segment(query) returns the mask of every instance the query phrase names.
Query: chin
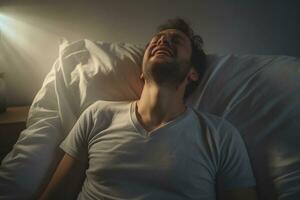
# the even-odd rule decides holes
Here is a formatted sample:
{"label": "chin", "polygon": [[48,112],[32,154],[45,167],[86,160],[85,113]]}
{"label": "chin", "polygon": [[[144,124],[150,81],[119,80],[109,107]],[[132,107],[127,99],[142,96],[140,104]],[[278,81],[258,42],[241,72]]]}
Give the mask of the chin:
{"label": "chin", "polygon": [[156,58],[149,60],[148,66],[155,67],[164,67],[168,66],[168,67],[173,65],[175,64],[174,60],[166,58],[167,57],[156,57]]}

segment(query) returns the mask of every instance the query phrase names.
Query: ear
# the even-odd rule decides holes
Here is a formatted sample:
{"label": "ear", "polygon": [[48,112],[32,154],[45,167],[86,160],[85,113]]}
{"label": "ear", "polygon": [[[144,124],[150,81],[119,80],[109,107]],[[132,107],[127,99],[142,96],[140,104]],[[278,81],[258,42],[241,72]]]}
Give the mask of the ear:
{"label": "ear", "polygon": [[188,78],[187,76],[189,82],[192,81],[196,81],[200,78],[198,72],[194,69],[196,68],[192,67],[189,72],[188,74]]}

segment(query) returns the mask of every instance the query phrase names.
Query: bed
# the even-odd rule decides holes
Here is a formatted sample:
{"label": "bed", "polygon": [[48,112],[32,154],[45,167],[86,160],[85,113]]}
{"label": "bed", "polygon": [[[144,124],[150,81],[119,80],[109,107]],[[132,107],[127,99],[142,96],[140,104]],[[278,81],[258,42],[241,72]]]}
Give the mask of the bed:
{"label": "bed", "polygon": [[[192,96],[188,99],[187,104],[199,110],[212,113],[228,120],[238,129],[246,144],[256,179],[259,198],[265,200],[271,199],[290,200],[296,200],[300,195],[300,87],[300,58],[285,56],[278,56],[219,54],[208,54],[208,68],[203,76],[200,84]],[[142,83],[139,78],[143,52],[143,47],[127,43],[112,43],[85,39],[71,43],[63,42],[60,46],[59,56],[44,81],[31,106],[25,130],[21,132],[20,136],[12,151],[2,161],[0,171],[0,199],[34,199],[49,178],[60,158],[58,154],[58,146],[66,136],[82,112],[97,99],[114,101],[138,99],[142,89]]]}

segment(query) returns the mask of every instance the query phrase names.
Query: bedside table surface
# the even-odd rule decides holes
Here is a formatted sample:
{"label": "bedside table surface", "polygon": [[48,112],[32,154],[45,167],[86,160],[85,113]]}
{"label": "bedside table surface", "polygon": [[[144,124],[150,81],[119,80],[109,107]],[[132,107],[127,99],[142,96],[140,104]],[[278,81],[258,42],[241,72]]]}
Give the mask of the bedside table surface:
{"label": "bedside table surface", "polygon": [[6,112],[0,113],[0,124],[6,124],[22,122],[26,122],[28,114],[29,108],[31,107],[27,106],[19,106],[17,107],[8,107],[6,110]]}

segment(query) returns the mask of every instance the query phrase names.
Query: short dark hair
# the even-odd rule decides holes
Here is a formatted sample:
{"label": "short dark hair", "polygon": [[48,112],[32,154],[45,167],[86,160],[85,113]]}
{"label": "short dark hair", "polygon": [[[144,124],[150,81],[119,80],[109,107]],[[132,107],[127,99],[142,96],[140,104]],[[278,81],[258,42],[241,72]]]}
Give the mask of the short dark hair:
{"label": "short dark hair", "polygon": [[[195,35],[193,30],[187,21],[181,18],[177,17],[176,18],[167,20],[165,23],[158,26],[157,31],[160,32],[167,29],[175,29],[180,31],[187,35],[190,40],[191,40],[192,48],[191,62],[197,72],[198,72],[199,76],[203,76],[204,72],[206,69],[206,55],[203,49],[203,40],[201,36],[197,35]],[[198,85],[200,81],[200,79],[197,81],[193,81],[189,83],[186,87],[184,95],[184,100],[186,100],[189,95],[195,90]]]}

